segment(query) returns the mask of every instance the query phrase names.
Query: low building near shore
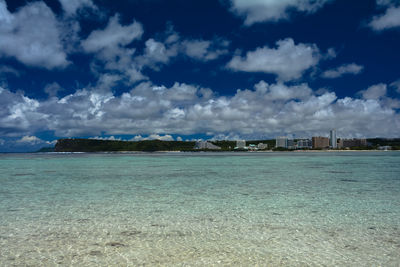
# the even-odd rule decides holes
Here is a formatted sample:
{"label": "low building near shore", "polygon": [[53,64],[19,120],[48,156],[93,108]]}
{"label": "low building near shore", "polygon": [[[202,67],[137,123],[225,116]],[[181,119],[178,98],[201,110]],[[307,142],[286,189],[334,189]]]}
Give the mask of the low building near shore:
{"label": "low building near shore", "polygon": [[297,140],[296,144],[296,148],[299,149],[311,149],[312,147],[312,141],[309,139],[300,139],[298,140]]}
{"label": "low building near shore", "polygon": [[268,149],[268,144],[260,143],[257,145],[257,148],[260,150],[264,150]]}
{"label": "low building near shore", "polygon": [[236,146],[235,149],[246,149],[246,141],[244,140],[237,140],[236,142]]}

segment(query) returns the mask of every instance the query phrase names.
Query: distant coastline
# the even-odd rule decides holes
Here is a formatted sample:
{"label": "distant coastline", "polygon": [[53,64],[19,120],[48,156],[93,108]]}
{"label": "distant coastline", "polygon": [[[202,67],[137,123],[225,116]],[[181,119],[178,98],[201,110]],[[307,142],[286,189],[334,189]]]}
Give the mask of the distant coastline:
{"label": "distant coastline", "polygon": [[[326,153],[333,152],[353,152],[384,151],[377,148],[381,144],[386,146],[397,145],[398,140],[391,142],[390,139],[368,139],[373,141],[373,146],[365,147],[361,147],[354,149],[307,149],[285,150],[279,148],[275,148],[275,140],[259,140],[245,141],[251,144],[261,143],[266,144],[268,148],[266,149],[254,151],[240,150],[235,149],[236,141],[209,141],[212,145],[216,146],[220,149],[197,149],[195,141],[167,141],[155,140],[133,141],[105,140],[89,139],[59,139],[53,149],[46,148],[38,151],[39,152],[48,152],[63,153],[82,152],[105,153],[135,153],[152,152],[167,153],[190,152],[235,152],[258,153],[287,152],[322,152]],[[393,150],[397,150],[398,146],[393,146]]]}
{"label": "distant coastline", "polygon": [[[83,151],[63,152],[35,152],[35,153],[58,154],[152,154],[156,153],[163,154],[192,154],[190,153],[197,154],[209,153],[218,154],[259,154],[282,153],[328,153],[339,153],[362,152],[360,153],[375,152],[383,153],[390,152],[400,152],[400,150],[386,150],[372,149],[370,150],[302,150],[280,151],[269,150],[261,151],[220,151],[212,150],[200,151],[196,150],[186,151],[99,151],[87,152]],[[8,152],[5,154],[14,154],[16,153]],[[22,152],[17,152],[20,154],[25,154]]]}

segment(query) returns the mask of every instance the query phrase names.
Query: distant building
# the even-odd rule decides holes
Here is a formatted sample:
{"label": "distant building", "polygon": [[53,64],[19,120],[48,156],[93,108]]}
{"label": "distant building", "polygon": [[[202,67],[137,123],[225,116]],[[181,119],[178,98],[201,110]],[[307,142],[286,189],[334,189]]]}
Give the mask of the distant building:
{"label": "distant building", "polygon": [[287,148],[290,149],[295,149],[295,143],[293,139],[288,139],[287,142]]}
{"label": "distant building", "polygon": [[312,141],[309,139],[299,139],[301,140],[297,140],[296,147],[299,149],[307,149],[312,148]]}
{"label": "distant building", "polygon": [[258,150],[257,146],[253,144],[251,144],[246,148],[251,151],[255,151]]}
{"label": "distant building", "polygon": [[312,148],[315,149],[321,149],[328,148],[329,146],[329,138],[327,137],[323,137],[320,136],[316,137],[312,137]]}
{"label": "distant building", "polygon": [[365,138],[361,139],[358,139],[355,138],[351,139],[341,139],[339,143],[339,147],[342,148],[360,147],[364,147],[367,146],[367,140]]}
{"label": "distant building", "polygon": [[336,147],[337,149],[337,141],[336,130],[334,129],[333,128],[330,132],[329,144],[331,148],[335,149]]}
{"label": "distant building", "polygon": [[268,149],[268,144],[260,143],[257,145],[257,147],[259,150],[263,150]]}
{"label": "distant building", "polygon": [[280,147],[284,148],[288,148],[288,138],[286,137],[277,137],[276,139],[276,143],[275,147],[277,148]]}
{"label": "distant building", "polygon": [[219,150],[222,148],[220,147],[215,145],[207,141],[197,141],[195,146],[194,149],[206,149]]}
{"label": "distant building", "polygon": [[246,147],[246,141],[244,140],[237,140],[236,143],[236,149],[245,149]]}

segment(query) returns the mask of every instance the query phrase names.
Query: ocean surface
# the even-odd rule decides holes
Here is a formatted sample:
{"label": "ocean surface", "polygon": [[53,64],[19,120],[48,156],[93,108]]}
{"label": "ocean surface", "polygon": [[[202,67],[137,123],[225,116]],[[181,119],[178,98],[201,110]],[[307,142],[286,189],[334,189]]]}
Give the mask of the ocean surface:
{"label": "ocean surface", "polygon": [[290,153],[194,153],[114,154],[0,154],[0,266],[210,266],[400,266],[400,152],[295,152]]}

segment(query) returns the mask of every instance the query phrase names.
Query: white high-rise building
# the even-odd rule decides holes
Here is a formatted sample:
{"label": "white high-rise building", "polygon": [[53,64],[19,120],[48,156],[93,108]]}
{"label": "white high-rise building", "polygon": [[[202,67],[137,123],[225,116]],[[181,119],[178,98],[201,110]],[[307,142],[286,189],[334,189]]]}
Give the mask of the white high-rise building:
{"label": "white high-rise building", "polygon": [[330,142],[329,144],[331,148],[337,148],[337,141],[336,130],[334,129],[333,128],[330,132],[330,137],[329,142]]}
{"label": "white high-rise building", "polygon": [[288,148],[288,138],[286,137],[277,137],[276,140],[276,146],[275,146],[276,148],[280,147],[284,148]]}

